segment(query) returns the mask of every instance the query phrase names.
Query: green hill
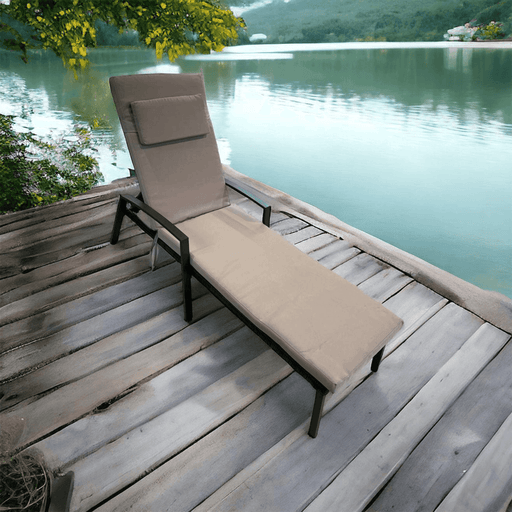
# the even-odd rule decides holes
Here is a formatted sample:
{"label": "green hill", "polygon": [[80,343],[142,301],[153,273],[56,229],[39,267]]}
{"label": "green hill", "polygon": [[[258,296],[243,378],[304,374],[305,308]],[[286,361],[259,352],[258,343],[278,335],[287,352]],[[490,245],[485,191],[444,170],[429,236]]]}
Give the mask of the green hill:
{"label": "green hill", "polygon": [[409,41],[434,41],[441,40],[448,29],[461,25],[475,19],[480,23],[487,23],[491,21],[500,21],[504,23],[504,30],[507,35],[512,34],[512,0],[497,2],[493,0],[296,0],[274,0],[270,4],[254,9],[250,9],[242,14],[247,24],[247,36],[258,33],[267,35],[266,43],[340,42],[362,40]]}

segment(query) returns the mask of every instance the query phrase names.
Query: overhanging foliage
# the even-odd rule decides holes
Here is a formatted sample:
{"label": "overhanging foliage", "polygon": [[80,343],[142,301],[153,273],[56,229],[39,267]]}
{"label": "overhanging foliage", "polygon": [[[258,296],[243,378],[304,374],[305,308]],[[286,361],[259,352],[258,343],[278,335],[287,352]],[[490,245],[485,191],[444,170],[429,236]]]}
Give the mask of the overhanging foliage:
{"label": "overhanging foliage", "polygon": [[166,53],[172,62],[179,56],[192,53],[208,53],[212,50],[218,51],[237,38],[237,31],[244,26],[244,22],[216,0],[104,0],[11,0],[10,4],[0,4],[0,29],[10,35],[2,41],[4,47],[20,51],[23,59],[27,61],[27,49],[40,47],[53,50],[72,69],[80,69],[88,66],[87,49],[96,45],[95,21],[100,20],[116,27],[121,32],[131,29],[137,31],[140,41],[153,48],[160,59]]}

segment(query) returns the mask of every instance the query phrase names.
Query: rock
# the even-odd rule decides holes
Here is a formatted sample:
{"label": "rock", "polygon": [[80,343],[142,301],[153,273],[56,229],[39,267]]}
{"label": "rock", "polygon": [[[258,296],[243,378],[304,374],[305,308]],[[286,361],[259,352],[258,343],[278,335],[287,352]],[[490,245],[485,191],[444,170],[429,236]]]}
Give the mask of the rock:
{"label": "rock", "polygon": [[254,34],[248,38],[251,43],[258,42],[264,42],[267,38],[268,37],[264,34],[260,33],[256,34]]}
{"label": "rock", "polygon": [[476,27],[471,27],[468,23],[464,26],[459,26],[448,30],[444,37],[446,39],[453,41],[471,41],[474,35],[478,28]]}
{"label": "rock", "polygon": [[453,36],[464,35],[468,32],[468,29],[466,27],[462,26],[457,26],[459,27],[456,27],[447,31],[449,35]]}

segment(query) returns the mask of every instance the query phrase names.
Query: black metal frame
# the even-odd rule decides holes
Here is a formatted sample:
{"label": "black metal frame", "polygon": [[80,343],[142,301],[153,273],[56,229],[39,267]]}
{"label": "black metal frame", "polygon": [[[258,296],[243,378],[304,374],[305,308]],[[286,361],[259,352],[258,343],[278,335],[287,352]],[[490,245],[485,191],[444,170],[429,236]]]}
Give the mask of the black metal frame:
{"label": "black metal frame", "polygon": [[164,248],[175,259],[181,263],[181,270],[183,286],[184,314],[185,321],[189,322],[192,318],[191,273],[189,243],[188,237],[172,223],[142,201],[142,197],[139,193],[140,200],[130,195],[121,195],[119,201],[110,242],[114,246],[118,240],[122,222],[125,215],[128,217],[153,239],[156,237],[157,230],[152,229],[139,218],[137,214],[141,210],[156,221],[173,235],[178,240],[180,248],[180,254],[177,253],[162,240],[158,238],[158,244]]}
{"label": "black metal frame", "polygon": [[46,509],[46,512],[69,512],[74,484],[74,471],[70,471],[64,475],[60,475],[52,479],[51,484],[51,492],[49,502]]}
{"label": "black metal frame", "polygon": [[270,227],[271,209],[271,205],[265,206],[256,199],[250,195],[240,189],[232,182],[226,177],[225,179],[226,185],[233,189],[259,206],[263,209],[262,223],[268,227]]}
{"label": "black metal frame", "polygon": [[[155,240],[157,230],[152,229],[137,216],[138,211],[142,211],[148,215],[166,229],[179,241],[180,249],[179,254],[160,238],[156,239],[158,244],[176,260],[181,264],[183,285],[184,319],[188,322],[192,320],[191,276],[195,277],[203,285],[222,303],[239,318],[297,372],[311,384],[316,391],[316,395],[308,433],[313,439],[317,436],[326,396],[329,391],[325,386],[294,359],[278,344],[241,312],[190,264],[189,238],[172,223],[142,201],[142,195],[139,194],[138,198],[128,195],[121,195],[119,201],[111,238],[111,244],[117,244],[123,218],[127,216],[145,232]],[[233,183],[225,183],[229,186],[263,208],[262,222],[269,228],[270,225],[271,206],[265,206],[257,200],[239,189]],[[373,358],[371,368],[374,373],[378,369],[383,353],[384,347]]]}

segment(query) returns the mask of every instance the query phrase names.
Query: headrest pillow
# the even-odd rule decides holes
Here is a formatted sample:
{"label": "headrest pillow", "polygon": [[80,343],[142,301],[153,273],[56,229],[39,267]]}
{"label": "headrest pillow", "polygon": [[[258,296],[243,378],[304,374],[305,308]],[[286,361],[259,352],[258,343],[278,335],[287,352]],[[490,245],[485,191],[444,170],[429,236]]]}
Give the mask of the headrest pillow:
{"label": "headrest pillow", "polygon": [[209,132],[209,125],[204,100],[201,94],[179,96],[137,101],[132,102],[131,107],[141,145],[151,145],[203,136]]}

